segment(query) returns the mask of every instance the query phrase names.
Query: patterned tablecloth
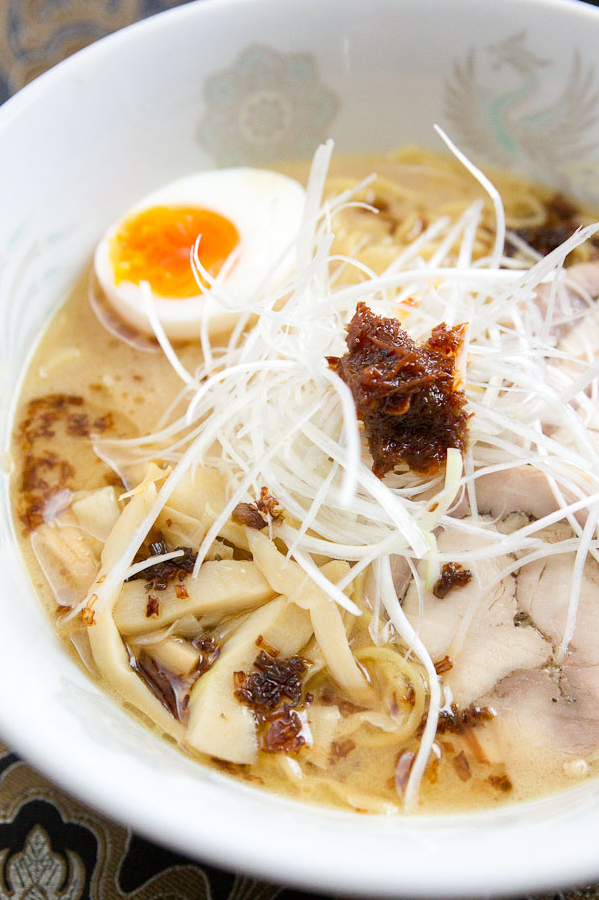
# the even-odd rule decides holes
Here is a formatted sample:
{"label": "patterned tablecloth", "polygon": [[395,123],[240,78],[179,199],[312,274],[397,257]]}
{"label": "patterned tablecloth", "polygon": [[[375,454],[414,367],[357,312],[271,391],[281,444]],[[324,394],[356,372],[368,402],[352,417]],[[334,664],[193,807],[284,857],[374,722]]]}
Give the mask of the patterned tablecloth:
{"label": "patterned tablecloth", "polygon": [[[296,900],[310,895],[203,865],[146,842],[128,830],[100,816],[57,788],[0,744],[0,900],[118,900],[202,900],[212,898],[232,900]],[[181,0],[0,0],[0,103],[46,69],[95,40],[138,19],[180,4]],[[598,886],[549,895],[543,900],[599,900]]]}

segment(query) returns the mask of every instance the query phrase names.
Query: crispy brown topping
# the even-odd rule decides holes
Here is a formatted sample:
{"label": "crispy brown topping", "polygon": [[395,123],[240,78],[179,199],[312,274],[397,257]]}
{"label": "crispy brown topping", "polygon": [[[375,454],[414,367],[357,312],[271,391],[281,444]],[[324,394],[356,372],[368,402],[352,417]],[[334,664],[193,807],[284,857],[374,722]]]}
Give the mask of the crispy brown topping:
{"label": "crispy brown topping", "polygon": [[240,503],[233,509],[231,517],[235,523],[255,529],[262,529],[266,527],[267,523],[255,505],[250,503]]}
{"label": "crispy brown topping", "polygon": [[282,522],[284,518],[283,510],[278,505],[278,500],[273,496],[269,494],[267,487],[262,486],[260,496],[256,503],[256,506],[259,511],[269,516],[273,522],[278,523]]}
{"label": "crispy brown topping", "polygon": [[442,674],[449,671],[453,668],[453,663],[450,657],[446,655],[444,658],[434,664],[435,670],[438,675]]}
{"label": "crispy brown topping", "polygon": [[463,781],[468,781],[471,777],[471,773],[468,761],[464,751],[460,751],[453,759],[452,761],[459,778]]}
{"label": "crispy brown topping", "polygon": [[69,417],[67,424],[67,433],[72,436],[89,437],[89,417],[85,414],[74,414]]}
{"label": "crispy brown topping", "polygon": [[78,395],[52,394],[29,400],[17,434],[23,459],[21,475],[21,492],[18,505],[18,515],[28,533],[44,522],[44,511],[49,500],[61,491],[71,488],[76,472],[70,460],[59,457],[50,443],[64,436],[87,439],[111,426],[111,422],[105,422],[99,419],[92,423],[88,414],[84,412],[84,398]]}
{"label": "crispy brown topping", "polygon": [[158,617],[160,610],[160,604],[158,598],[157,598],[149,594],[147,601],[145,614],[147,618],[154,617]]}
{"label": "crispy brown topping", "polygon": [[513,786],[510,780],[506,774],[500,775],[490,775],[488,778],[489,783],[497,790],[506,793],[511,791]]}
{"label": "crispy brown topping", "polygon": [[255,641],[255,645],[269,655],[269,656],[274,658],[279,656],[280,651],[274,648],[265,641],[262,635],[259,635]]}
{"label": "crispy brown topping", "polygon": [[437,730],[437,734],[443,734],[448,733],[459,734],[463,733],[465,728],[473,728],[493,719],[495,714],[487,707],[480,707],[475,705],[471,705],[461,710],[453,703],[450,711],[444,710],[440,712]]}
{"label": "crispy brown topping", "polygon": [[98,598],[97,594],[93,593],[85,606],[81,611],[81,621],[87,626],[91,626],[95,624],[95,612],[93,608]]}
{"label": "crispy brown topping", "polygon": [[220,647],[211,635],[204,634],[197,637],[192,640],[192,646],[199,651],[200,654],[196,670],[200,675],[208,671],[216,661],[220,654]]}
{"label": "crispy brown topping", "polygon": [[273,496],[269,494],[267,487],[263,486],[260,492],[260,498],[254,503],[239,503],[234,509],[231,515],[232,519],[237,523],[251,528],[260,529],[265,528],[268,524],[267,519],[270,518],[273,523],[279,523],[283,521],[284,515],[283,511],[278,506],[278,500]]}
{"label": "crispy brown topping", "polygon": [[305,743],[305,739],[300,733],[302,729],[302,723],[297,713],[291,710],[285,703],[281,710],[277,712],[277,716],[269,725],[261,741],[261,748],[268,752],[282,752],[289,753],[299,751]]}
{"label": "crispy brown topping", "polygon": [[[300,703],[302,695],[302,675],[306,672],[309,665],[307,661],[297,656],[285,659],[277,658],[279,652],[275,650],[269,656],[263,649],[254,661],[254,667],[257,671],[250,674],[240,671],[234,673],[234,694],[243,703],[251,707],[261,729],[261,748],[269,752],[295,752],[305,744],[305,739],[300,733],[302,729],[301,718],[290,709]],[[258,638],[256,643],[260,642],[263,647],[268,646],[262,638]]]}
{"label": "crispy brown topping", "polygon": [[244,672],[235,672],[235,696],[259,713],[275,709],[285,696],[292,706],[296,706],[301,700],[302,686],[301,678],[308,668],[306,661],[297,656],[286,659],[273,658],[262,651],[255,660],[253,665],[258,671],[249,675]]}
{"label": "crispy brown topping", "polygon": [[[184,551],[181,556],[152,565],[125,580],[129,581],[141,579],[146,581],[146,590],[164,591],[170,583],[176,579],[180,582],[193,571],[197,555],[188,547],[177,547],[176,550]],[[161,540],[150,543],[146,556],[136,559],[136,563],[152,556],[165,554],[169,552],[165,541]]]}
{"label": "crispy brown topping", "polygon": [[185,586],[181,584],[177,583],[174,587],[175,593],[178,599],[183,600],[189,598],[189,594]]}
{"label": "crispy brown topping", "polygon": [[348,351],[342,358],[330,357],[328,361],[350,388],[356,405],[357,417],[363,421],[373,462],[373,472],[381,478],[400,463],[405,463],[413,471],[424,474],[434,474],[445,460],[450,447],[464,451],[467,443],[466,427],[468,416],[464,409],[466,397],[456,384],[455,360],[463,341],[463,326],[449,328],[443,323],[434,328],[428,341],[417,345],[394,319],[376,316],[364,303],[359,303],[347,330]]}
{"label": "crispy brown topping", "polygon": [[439,599],[444,599],[451,590],[456,587],[461,587],[469,583],[473,575],[470,570],[464,569],[462,565],[456,562],[450,562],[443,565],[440,577],[435,584],[433,588],[433,595]]}

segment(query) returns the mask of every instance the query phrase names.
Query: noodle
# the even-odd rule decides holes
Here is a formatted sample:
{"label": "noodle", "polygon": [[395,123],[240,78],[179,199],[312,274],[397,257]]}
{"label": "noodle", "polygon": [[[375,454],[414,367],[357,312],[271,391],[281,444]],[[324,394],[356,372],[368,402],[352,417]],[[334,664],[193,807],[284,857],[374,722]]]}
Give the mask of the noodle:
{"label": "noodle", "polygon": [[[11,491],[24,557],[35,579],[44,571],[43,599],[64,637],[108,690],[201,761],[299,798],[379,814],[415,806],[422,810],[490,806],[505,798],[524,799],[568,784],[572,746],[552,748],[534,707],[538,697],[561,692],[557,713],[566,716],[563,684],[568,684],[581,710],[593,705],[595,687],[580,680],[588,661],[576,644],[599,576],[597,447],[593,403],[584,393],[595,377],[592,332],[584,353],[560,343],[562,322],[593,321],[592,291],[579,273],[598,256],[590,227],[545,253],[528,244],[536,229],[546,243],[558,211],[571,227],[591,225],[593,214],[507,172],[472,175],[457,160],[409,146],[386,156],[332,159],[327,144],[314,159],[299,236],[297,271],[272,285],[269,272],[245,300],[203,265],[201,237],[191,249],[194,277],[240,317],[230,337],[212,338],[206,312],[197,327],[198,342],[181,343],[167,334],[150,282],[142,282],[143,308],[162,352],[115,340],[100,327],[79,285],[46,334],[30,366],[19,403],[13,451],[18,463]],[[445,446],[441,467],[419,470],[400,459],[381,480],[371,470],[374,453],[350,383],[334,367],[347,352],[345,330],[361,300],[380,321],[398,320],[419,354],[441,324],[457,340],[451,388],[467,402],[468,442]],[[542,566],[567,582],[560,608],[545,616],[516,589]],[[521,692],[533,728],[526,760],[509,737],[511,691]],[[593,774],[599,754],[599,720],[583,752]],[[86,353],[90,383],[80,386],[79,353]],[[535,477],[537,493],[530,502],[523,482]],[[568,281],[559,275],[567,256]],[[502,214],[509,234],[503,248]]]}

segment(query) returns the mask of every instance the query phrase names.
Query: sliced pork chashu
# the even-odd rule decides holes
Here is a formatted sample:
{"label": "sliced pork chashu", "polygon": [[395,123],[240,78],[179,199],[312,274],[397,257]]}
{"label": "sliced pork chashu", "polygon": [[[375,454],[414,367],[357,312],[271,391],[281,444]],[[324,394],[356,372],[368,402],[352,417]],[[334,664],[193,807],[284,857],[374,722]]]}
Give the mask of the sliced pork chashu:
{"label": "sliced pork chashu", "polygon": [[[561,666],[561,675],[565,693],[579,697],[583,695],[592,699],[599,719],[599,565],[589,556],[584,566],[578,599],[574,631]],[[517,579],[517,596],[522,609],[528,613],[538,628],[558,646],[563,638],[567,620],[571,589],[574,553],[554,555],[523,566]],[[568,536],[567,527],[560,523],[548,531],[554,538]]]}
{"label": "sliced pork chashu", "polygon": [[[419,634],[435,662],[449,656],[453,667],[444,675],[444,681],[451,689],[455,702],[460,706],[466,706],[488,691],[499,681],[514,670],[540,667],[549,659],[552,647],[535,628],[518,626],[514,620],[519,610],[516,597],[515,579],[511,575],[499,581],[498,576],[508,560],[504,557],[482,561],[468,561],[469,553],[486,544],[483,538],[454,530],[443,532],[438,539],[439,550],[452,556],[473,574],[467,585],[452,588],[444,599],[436,598],[431,589],[424,589],[423,606],[420,612],[417,591],[413,582],[409,587],[403,604],[406,615]],[[490,534],[496,531],[489,522]]]}
{"label": "sliced pork chashu", "polygon": [[[524,783],[530,778],[530,760],[535,759],[544,770],[562,774],[564,755],[582,767],[599,753],[599,568],[592,558],[588,558],[583,571],[573,636],[561,665],[552,664],[541,669],[514,672],[503,680],[491,691],[476,701],[492,707],[498,714],[490,729],[496,739],[501,757],[509,762],[508,773],[513,784]],[[557,649],[563,639],[568,613],[574,557],[571,552],[549,556],[523,566],[519,571],[516,584],[516,596],[521,609]],[[550,543],[567,538],[571,533],[565,523],[559,523],[541,534]]]}
{"label": "sliced pork chashu", "polygon": [[[573,685],[568,678],[560,677],[560,671],[537,669],[514,672],[500,682],[493,691],[481,697],[478,702],[493,709],[497,713],[496,718],[485,726],[483,738],[485,742],[494,744],[494,755],[506,765],[508,775],[514,786],[527,789],[536,772],[543,772],[543,777],[564,776],[564,765],[572,767],[571,775],[584,775],[587,763],[599,752],[599,707],[596,696]],[[548,785],[539,783],[539,791],[547,790]]]}

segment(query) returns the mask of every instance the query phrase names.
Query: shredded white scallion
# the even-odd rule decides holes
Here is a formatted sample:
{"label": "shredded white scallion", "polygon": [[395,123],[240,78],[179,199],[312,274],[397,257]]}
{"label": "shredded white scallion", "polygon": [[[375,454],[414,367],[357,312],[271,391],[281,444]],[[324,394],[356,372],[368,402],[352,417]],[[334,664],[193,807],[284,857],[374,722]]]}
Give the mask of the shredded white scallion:
{"label": "shredded white scallion", "polygon": [[132,565],[129,569],[126,575],[127,580],[148,568],[155,565],[169,560],[178,558],[184,554],[184,550],[178,549],[180,550],[172,551],[167,553],[151,556]]}
{"label": "shredded white scallion", "polygon": [[[129,564],[184,472],[198,465],[212,466],[227,474],[227,500],[199,546],[195,574],[238,502],[253,501],[263,485],[275,494],[287,517],[282,523],[269,522],[270,534],[285,541],[289,554],[334,602],[356,616],[361,610],[344,592],[369,565],[374,577],[370,631],[374,644],[393,638],[420,660],[428,676],[430,696],[425,727],[405,791],[405,806],[413,807],[433,744],[441,702],[440,680],[416,626],[408,621],[394,587],[390,555],[404,555],[415,579],[421,610],[424,589],[434,581],[447,556],[438,551],[434,530],[449,526],[483,538],[468,557],[477,561],[515,554],[498,578],[517,567],[516,557],[530,562],[561,551],[575,555],[567,621],[559,651],[563,658],[574,632],[582,572],[588,555],[599,557],[595,531],[599,517],[599,448],[588,423],[594,412],[586,392],[598,373],[596,361],[583,362],[559,346],[554,326],[563,309],[559,291],[567,290],[568,276],[562,269],[565,256],[597,230],[597,225],[581,229],[556,250],[528,267],[523,261],[503,267],[506,226],[500,195],[485,175],[437,128],[444,142],[489,195],[495,212],[496,230],[492,252],[484,261],[472,259],[484,201],[476,200],[455,223],[445,216],[430,225],[380,274],[332,249],[336,213],[350,204],[369,180],[329,201],[322,199],[333,143],[317,150],[308,184],[306,206],[296,245],[296,271],[282,287],[268,291],[268,278],[248,303],[230,295],[225,284],[202,269],[197,242],[191,257],[197,284],[240,319],[226,347],[211,346],[207,313],[201,327],[203,362],[193,374],[187,371],[164,335],[146,288],[146,311],[162,350],[187,387],[180,398],[187,411],[155,434],[135,440],[102,442],[108,457],[120,447],[145,459],[157,447],[156,457],[174,464],[143,522],[136,528],[110,578],[110,588],[146,565],[177,556],[171,553],[134,565]],[[376,478],[350,390],[324,360],[345,353],[344,329],[360,300],[378,314],[401,317],[402,325],[414,340],[424,340],[439,322],[465,325],[456,376],[467,397],[470,443],[464,459],[457,449],[449,448],[444,475],[422,476],[399,470],[383,480]],[[526,466],[544,475],[555,502],[552,510],[509,535],[492,528],[477,498],[478,479],[499,473],[509,477]],[[350,561],[353,569],[335,584],[325,578],[315,560],[318,556]],[[564,520],[574,532],[561,550],[537,537],[539,531]],[[337,284],[339,266],[354,267],[360,282],[349,285]],[[451,516],[457,499],[472,513],[466,521]],[[549,302],[540,313],[538,286],[549,285]],[[438,244],[428,261],[419,254],[434,237]],[[551,436],[556,432],[569,434],[568,442]]]}

